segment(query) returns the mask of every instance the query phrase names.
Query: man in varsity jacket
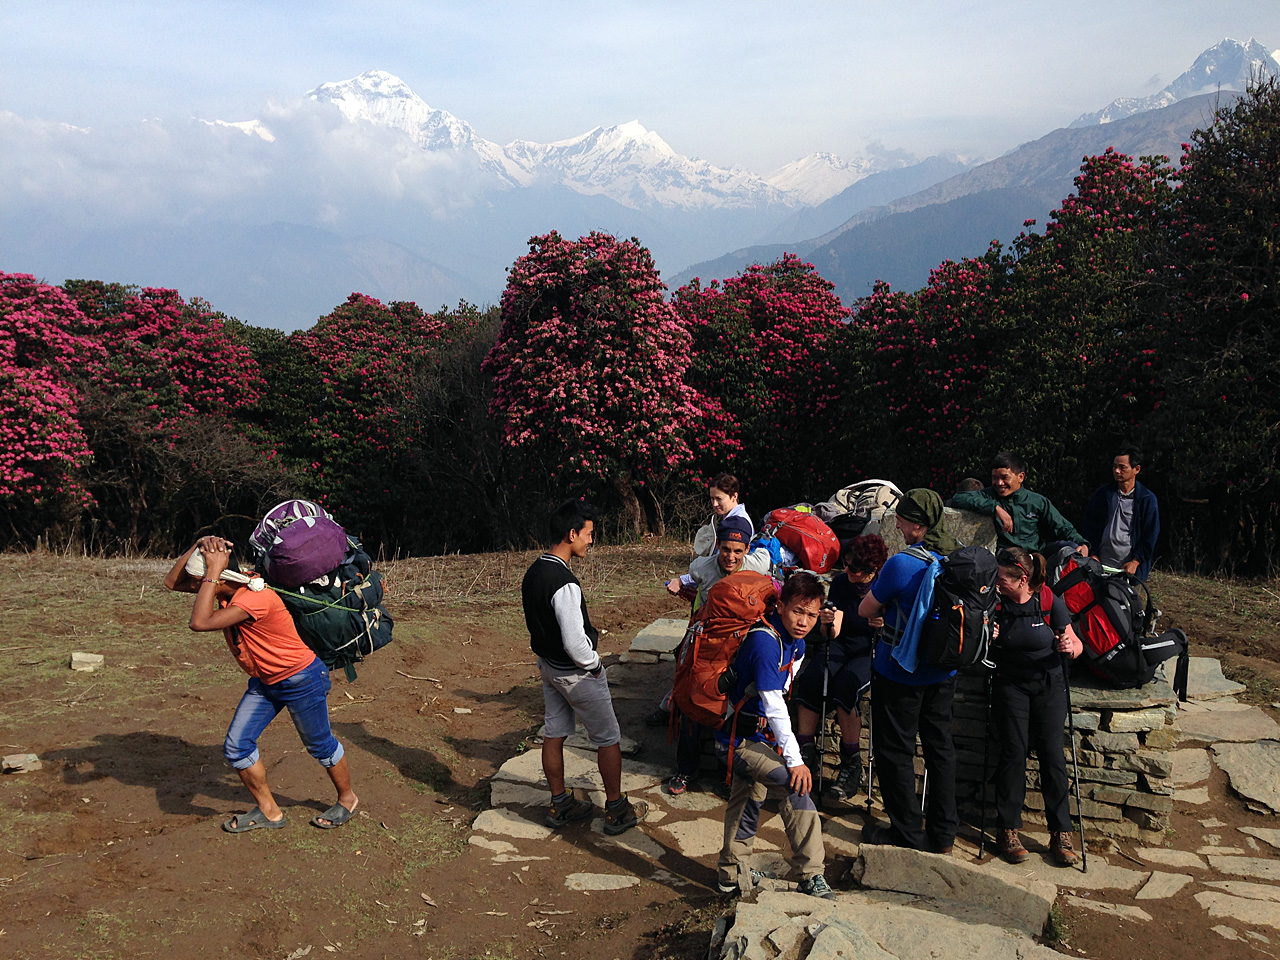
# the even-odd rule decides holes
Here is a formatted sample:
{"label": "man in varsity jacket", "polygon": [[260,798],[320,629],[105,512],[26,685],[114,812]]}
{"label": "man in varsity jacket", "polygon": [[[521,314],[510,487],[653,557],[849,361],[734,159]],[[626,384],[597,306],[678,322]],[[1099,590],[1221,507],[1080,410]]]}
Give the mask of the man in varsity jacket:
{"label": "man in varsity jacket", "polygon": [[585,557],[593,541],[594,511],[581,501],[571,500],[561,505],[550,517],[549,530],[552,547],[531,565],[522,583],[523,608],[533,651],[537,654],[545,706],[545,728],[541,763],[553,798],[545,823],[554,828],[593,816],[594,804],[576,798],[565,788],[563,741],[575,731],[575,716],[595,747],[606,798],[604,832],[612,836],[624,832],[645,817],[649,808],[642,802],[631,803],[621,791],[621,764],[620,733],[603,667],[597,652],[598,633],[590,621],[580,584],[570,568],[570,559]]}

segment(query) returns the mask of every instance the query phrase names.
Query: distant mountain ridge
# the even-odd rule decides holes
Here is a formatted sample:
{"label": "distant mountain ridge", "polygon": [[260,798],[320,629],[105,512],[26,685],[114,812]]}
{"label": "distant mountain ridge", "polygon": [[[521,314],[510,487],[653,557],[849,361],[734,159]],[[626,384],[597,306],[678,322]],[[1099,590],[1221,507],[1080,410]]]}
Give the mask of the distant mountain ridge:
{"label": "distant mountain ridge", "polygon": [[1280,77],[1280,60],[1277,55],[1251,37],[1246,43],[1227,38],[1200,54],[1189,69],[1155,95],[1119,98],[1100,110],[1081,115],[1068,126],[1074,128],[1114,122],[1137,113],[1166,107],[1187,98],[1215,92],[1219,90],[1243,92],[1250,81],[1259,77]]}
{"label": "distant mountain ridge", "polygon": [[738,166],[725,168],[679,154],[657,134],[637,121],[595,128],[579,136],[549,143],[517,139],[503,147],[480,136],[469,124],[446,111],[431,107],[397,77],[383,70],[371,70],[347,81],[324,83],[307,94],[311,99],[336,106],[349,122],[365,122],[405,132],[420,148],[473,155],[501,188],[527,187],[539,183],[559,184],[581,194],[604,196],[632,209],[654,206],[694,209],[713,207],[798,207],[821,202],[867,175],[911,162],[904,153],[846,160],[829,153],[815,154],[785,165],[766,179]]}

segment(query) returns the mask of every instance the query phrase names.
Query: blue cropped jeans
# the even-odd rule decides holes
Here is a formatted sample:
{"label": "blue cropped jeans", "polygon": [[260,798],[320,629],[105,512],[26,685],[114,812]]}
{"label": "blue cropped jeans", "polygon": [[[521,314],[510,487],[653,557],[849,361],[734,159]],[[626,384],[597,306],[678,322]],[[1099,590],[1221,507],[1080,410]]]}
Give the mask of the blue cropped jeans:
{"label": "blue cropped jeans", "polygon": [[325,767],[332,767],[342,759],[345,751],[330,729],[327,698],[331,685],[328,670],[317,657],[310,665],[298,673],[278,683],[268,684],[251,677],[226,734],[224,755],[234,769],[243,770],[253,766],[259,759],[258,738],[282,709],[288,708],[295,726],[308,752]]}

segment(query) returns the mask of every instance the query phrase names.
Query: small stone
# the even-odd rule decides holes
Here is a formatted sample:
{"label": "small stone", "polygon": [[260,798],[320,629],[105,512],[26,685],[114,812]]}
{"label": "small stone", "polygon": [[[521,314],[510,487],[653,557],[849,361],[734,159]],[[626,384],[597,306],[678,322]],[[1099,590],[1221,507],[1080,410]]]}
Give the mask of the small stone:
{"label": "small stone", "polygon": [[1206,881],[1204,885],[1227,892],[1232,895],[1248,899],[1263,900],[1280,903],[1280,887],[1243,881]]}
{"label": "small stone", "polygon": [[507,809],[489,809],[481,812],[473,822],[472,827],[474,831],[526,839],[548,839],[552,834],[552,830],[544,825],[530,821]]}
{"label": "small stone", "polygon": [[518,848],[513,844],[506,841],[498,840],[493,840],[483,836],[474,834],[468,838],[468,843],[494,853],[503,854],[509,854],[518,852]]}
{"label": "small stone", "polygon": [[565,879],[565,886],[572,890],[579,891],[606,891],[623,889],[638,885],[641,881],[637,876],[625,874],[621,875],[584,873],[569,874]]}
{"label": "small stone", "polygon": [[473,710],[471,708],[461,707],[453,707],[453,713],[459,715],[467,715],[472,714]]}
{"label": "small stone", "polygon": [[1207,911],[1210,918],[1229,918],[1253,925],[1280,928],[1280,903],[1236,897],[1215,891],[1201,891],[1194,895],[1195,900]]}
{"label": "small stone", "polygon": [[79,652],[72,652],[70,662],[70,669],[81,672],[93,672],[104,665],[105,660],[104,655]]}
{"label": "small stone", "polygon": [[1136,854],[1144,861],[1182,869],[1207,869],[1206,864],[1201,857],[1188,851],[1163,848],[1144,848],[1137,849]]}
{"label": "small stone", "polygon": [[1208,818],[1199,821],[1200,825],[1206,829],[1212,829],[1227,826],[1227,824],[1215,818]]}
{"label": "small stone", "polygon": [[1193,878],[1188,875],[1154,871],[1146,883],[1135,895],[1135,899],[1141,900],[1150,899],[1166,899],[1176,894],[1187,884],[1191,882]]}
{"label": "small stone", "polygon": [[659,655],[659,662],[674,662],[676,658],[674,653],[664,653]]}
{"label": "small stone", "polygon": [[1243,847],[1223,846],[1215,843],[1198,848],[1196,852],[1201,855],[1233,855],[1244,856],[1247,852]]}
{"label": "small stone", "polygon": [[1175,800],[1179,803],[1186,803],[1196,805],[1200,805],[1209,802],[1210,798],[1207,786],[1188,789],[1180,789],[1176,791]]}
{"label": "small stone", "polygon": [[1223,925],[1216,925],[1210,928],[1210,929],[1217,934],[1227,940],[1236,941],[1241,939],[1238,933],[1231,927]]}
{"label": "small stone", "polygon": [[1273,847],[1280,848],[1280,829],[1268,828],[1244,827],[1238,827],[1239,832],[1263,841]]}
{"label": "small stone", "polygon": [[42,769],[42,763],[37,754],[29,753],[3,756],[2,769],[4,774],[15,773],[32,772]]}
{"label": "small stone", "polygon": [[1065,898],[1071,905],[1121,919],[1136,921],[1149,921],[1153,919],[1150,914],[1138,907],[1096,901],[1072,895],[1069,895]]}
{"label": "small stone", "polygon": [[1276,881],[1280,880],[1280,860],[1232,856],[1211,856],[1209,858],[1210,866],[1217,872],[1252,877],[1263,880]]}

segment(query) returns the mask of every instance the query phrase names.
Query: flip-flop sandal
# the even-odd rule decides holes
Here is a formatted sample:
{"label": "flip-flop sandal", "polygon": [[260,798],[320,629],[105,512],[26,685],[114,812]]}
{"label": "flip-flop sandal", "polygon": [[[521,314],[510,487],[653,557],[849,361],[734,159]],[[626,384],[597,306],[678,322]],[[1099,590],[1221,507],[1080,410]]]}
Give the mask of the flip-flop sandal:
{"label": "flip-flop sandal", "polygon": [[[310,820],[311,825],[321,829],[335,829],[343,825],[354,815],[355,809],[349,810],[340,803],[336,803],[328,809]],[[320,822],[324,820],[329,822]]]}
{"label": "flip-flop sandal", "polygon": [[287,817],[283,817],[278,821],[272,821],[256,806],[244,814],[237,814],[222,824],[222,829],[229,833],[242,833],[257,829],[282,829],[287,823]]}

